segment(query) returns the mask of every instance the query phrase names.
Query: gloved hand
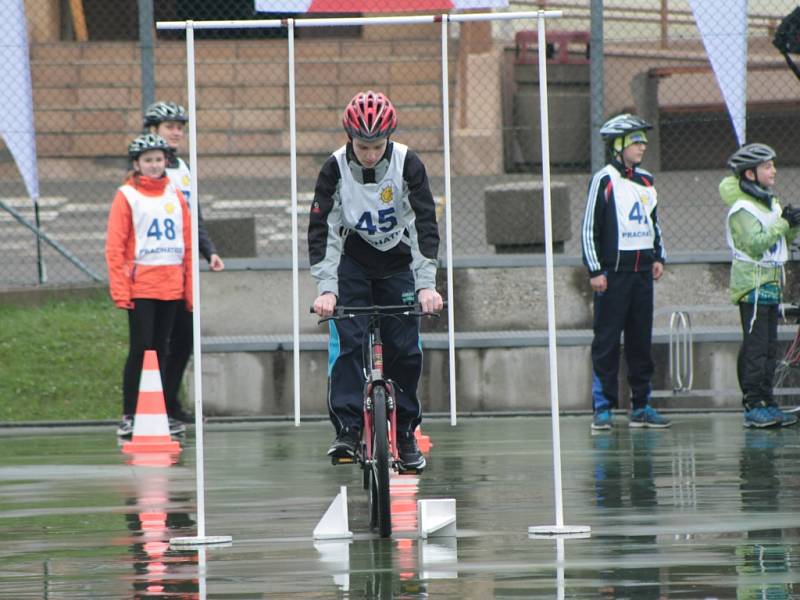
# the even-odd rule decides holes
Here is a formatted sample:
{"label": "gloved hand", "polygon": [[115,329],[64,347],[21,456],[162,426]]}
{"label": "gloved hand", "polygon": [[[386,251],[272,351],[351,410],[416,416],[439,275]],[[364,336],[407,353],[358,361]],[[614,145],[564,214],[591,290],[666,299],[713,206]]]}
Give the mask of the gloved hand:
{"label": "gloved hand", "polygon": [[790,204],[785,206],[782,210],[781,217],[785,219],[790,225],[790,227],[794,228],[800,226],[800,209],[795,208]]}

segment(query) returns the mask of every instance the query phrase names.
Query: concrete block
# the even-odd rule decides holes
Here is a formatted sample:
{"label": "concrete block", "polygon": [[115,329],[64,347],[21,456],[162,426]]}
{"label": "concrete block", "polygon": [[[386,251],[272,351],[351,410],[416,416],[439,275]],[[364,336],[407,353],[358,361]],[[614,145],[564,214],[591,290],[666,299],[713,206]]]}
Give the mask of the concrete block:
{"label": "concrete block", "polygon": [[250,217],[205,219],[204,222],[209,234],[215,245],[220,256],[227,258],[256,257],[255,217]]}
{"label": "concrete block", "polygon": [[[498,253],[513,252],[543,252],[545,239],[544,224],[543,188],[541,181],[517,182],[487,187],[484,192],[484,200],[487,242],[495,246]],[[551,200],[552,231],[555,251],[563,251],[563,241],[571,239],[571,223],[569,189],[565,183],[552,181],[550,186]]]}

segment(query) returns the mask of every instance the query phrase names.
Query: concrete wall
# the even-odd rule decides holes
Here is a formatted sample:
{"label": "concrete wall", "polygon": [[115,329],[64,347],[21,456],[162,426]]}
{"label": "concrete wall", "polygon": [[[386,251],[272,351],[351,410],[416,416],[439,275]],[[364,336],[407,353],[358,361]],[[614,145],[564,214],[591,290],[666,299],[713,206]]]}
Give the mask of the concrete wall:
{"label": "concrete wall", "polygon": [[[455,325],[458,331],[542,330],[547,328],[545,270],[543,266],[458,268],[454,269]],[[227,270],[220,273],[201,272],[203,335],[263,335],[292,333],[292,286],[290,270],[259,270],[241,271]],[[696,325],[738,325],[738,312],[729,303],[727,291],[729,266],[723,263],[698,263],[692,264],[668,265],[662,280],[656,284],[656,327],[668,325],[669,313],[673,307],[694,307],[697,317]],[[585,268],[581,266],[560,266],[555,269],[556,316],[558,328],[578,329],[591,328],[591,293]],[[316,288],[307,270],[300,270],[300,333],[320,333],[315,318],[307,312],[316,295]],[[445,290],[444,271],[440,270],[438,288]],[[441,318],[435,328],[439,331],[446,331],[446,321]]]}
{"label": "concrete wall", "polygon": [[[490,412],[548,411],[550,407],[549,359],[546,347],[459,349],[456,355],[456,377],[457,409],[459,413]],[[242,352],[238,353],[211,353],[203,355],[204,410],[210,415],[294,415],[292,352]],[[735,365],[738,343],[734,342],[695,344],[695,390],[711,390],[702,397],[664,397],[661,393],[655,401],[658,407],[679,408],[735,408],[739,406]],[[563,411],[589,411],[591,407],[591,370],[589,345],[560,346],[558,350],[559,404]],[[301,352],[301,415],[326,415],[327,356],[324,351]],[[419,391],[424,410],[431,413],[449,413],[448,359],[446,351],[433,350],[425,352],[425,365]],[[671,390],[667,371],[668,357],[666,343],[654,344],[654,357],[657,365],[653,383],[654,390],[662,392]],[[628,395],[623,364],[620,391],[621,407],[627,407]]]}
{"label": "concrete wall", "polygon": [[[694,343],[694,390],[708,390],[704,397],[658,398],[659,406],[735,408],[739,405],[735,367],[738,348],[738,312],[727,300],[728,267],[725,263],[669,264],[662,281],[656,284],[656,326],[654,391],[670,392],[666,328],[673,309],[689,310],[695,331],[710,327],[718,327],[724,341],[703,341]],[[550,410],[549,363],[546,345],[508,348],[459,348],[456,354],[458,412]],[[456,332],[505,332],[511,330],[546,332],[546,291],[544,266],[459,268],[454,271]],[[286,270],[230,271],[219,273],[204,272],[201,277],[203,298],[203,330],[205,336],[277,334],[291,337],[291,272]],[[203,354],[204,400],[209,414],[288,415],[293,413],[292,352],[223,352]],[[579,266],[560,266],[555,269],[556,318],[560,332],[583,330],[579,345],[559,345],[558,353],[560,406],[565,410],[589,410],[591,370],[590,360],[591,296],[584,268]],[[301,352],[301,413],[325,414],[327,355],[322,351]],[[447,353],[441,350],[427,350],[420,394],[427,412],[446,412],[450,410]],[[307,271],[301,270],[301,334],[323,333],[307,310],[316,292]],[[621,398],[627,397],[624,365],[621,372]],[[794,325],[782,329],[784,338],[793,335]],[[446,321],[442,318],[433,329],[446,331]]]}

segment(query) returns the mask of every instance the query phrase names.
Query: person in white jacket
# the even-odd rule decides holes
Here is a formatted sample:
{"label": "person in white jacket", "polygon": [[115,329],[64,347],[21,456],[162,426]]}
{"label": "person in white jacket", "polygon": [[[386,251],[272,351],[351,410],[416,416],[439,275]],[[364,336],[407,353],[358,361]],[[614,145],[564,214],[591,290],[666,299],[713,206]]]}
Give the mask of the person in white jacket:
{"label": "person in white jacket", "polygon": [[[191,312],[184,310],[178,310],[170,337],[164,379],[164,393],[171,434],[181,433],[185,431],[185,423],[194,423],[194,414],[183,409],[179,397],[179,392],[184,373],[193,349],[193,321]],[[166,174],[175,186],[180,189],[187,202],[191,203],[191,172],[186,162],[178,156],[186,137],[185,125],[188,120],[184,107],[176,103],[160,101],[152,104],[146,109],[143,120],[144,129],[165,139],[171,148]],[[206,228],[199,201],[198,203],[198,251],[207,261],[211,271],[221,271],[225,266]]]}

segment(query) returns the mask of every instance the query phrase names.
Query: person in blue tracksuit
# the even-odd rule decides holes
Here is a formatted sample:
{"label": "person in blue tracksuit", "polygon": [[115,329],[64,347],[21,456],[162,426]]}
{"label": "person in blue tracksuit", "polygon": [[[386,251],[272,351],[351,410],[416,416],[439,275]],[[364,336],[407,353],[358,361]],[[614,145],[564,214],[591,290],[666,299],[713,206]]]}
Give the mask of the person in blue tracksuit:
{"label": "person in blue tracksuit", "polygon": [[[434,202],[424,165],[417,154],[403,144],[389,140],[397,125],[397,112],[388,98],[380,92],[359,92],[346,106],[342,121],[349,141],[329,157],[320,170],[310,211],[308,234],[310,268],[319,292],[312,308],[321,317],[331,315],[337,304],[344,306],[394,305],[420,303],[423,312],[440,312],[444,302],[435,287],[439,239]],[[367,325],[364,319],[330,321],[328,409],[337,435],[327,454],[339,458],[354,457],[362,426],[363,363],[362,343]],[[394,381],[397,406],[398,455],[404,469],[420,471],[427,465],[413,435],[423,416],[416,391],[422,367],[418,317],[401,317],[382,320],[385,375]]]}
{"label": "person in blue tracksuit", "polygon": [[647,143],[646,131],[653,127],[636,115],[622,114],[608,120],[599,132],[610,147],[612,160],[594,175],[589,186],[587,204],[582,227],[582,252],[593,292],[593,339],[591,350],[593,373],[592,378],[593,430],[611,430],[613,425],[611,410],[618,406],[619,384],[620,337],[623,332],[631,400],[630,427],[668,428],[671,423],[650,405],[651,382],[654,366],[651,354],[653,311],[653,283],[662,277],[666,257],[657,216],[657,196],[652,175],[640,167]]}

